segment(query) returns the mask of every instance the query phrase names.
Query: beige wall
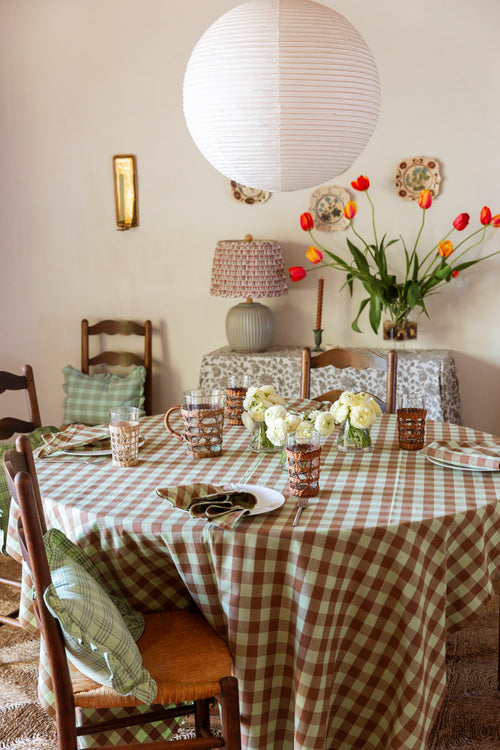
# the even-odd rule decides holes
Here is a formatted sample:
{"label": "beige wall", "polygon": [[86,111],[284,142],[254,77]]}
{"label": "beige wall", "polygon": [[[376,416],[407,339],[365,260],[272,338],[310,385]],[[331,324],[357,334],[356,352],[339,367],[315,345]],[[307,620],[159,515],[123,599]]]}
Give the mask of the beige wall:
{"label": "beige wall", "polygon": [[[182,112],[182,80],[189,53],[205,29],[221,14],[238,3],[233,0],[144,0],[0,0],[0,124],[1,369],[18,370],[25,361],[34,366],[44,422],[60,423],[62,416],[62,368],[69,363],[79,365],[79,325],[82,317],[151,317],[154,327],[154,400],[158,412],[177,401],[180,390],[197,385],[201,355],[225,344],[224,319],[232,301],[208,296],[213,249],[218,239],[241,238],[247,233],[281,241],[288,265],[302,264],[307,241],[299,226],[298,215],[309,207],[310,190],[275,195],[264,205],[247,207],[233,200],[228,181],[204,160],[187,133]],[[496,0],[378,0],[326,0],[356,26],[371,47],[380,69],[383,99],[380,118],[373,138],[351,169],[328,183],[346,187],[360,173],[370,175],[377,207],[379,231],[411,238],[418,228],[419,210],[396,196],[392,179],[399,159],[423,154],[436,157],[442,165],[442,190],[429,215],[423,250],[437,241],[459,211],[477,215],[484,203],[500,213],[498,50],[500,7]],[[499,257],[468,271],[429,303],[430,320],[420,316],[418,348],[451,348],[458,364],[465,423],[481,429],[500,433],[500,332]],[[315,317],[316,275],[291,288],[288,297],[268,301],[275,314],[277,344],[310,344]],[[381,342],[373,333],[355,334],[349,328],[357,307],[340,288],[341,278],[331,270],[325,274],[324,340],[329,344],[375,346]],[[115,230],[111,161],[113,153],[135,153],[138,161],[140,227],[124,233]],[[321,234],[331,248],[343,252],[345,234]],[[500,229],[481,252],[500,248]],[[361,215],[357,226],[362,233],[369,226]]]}

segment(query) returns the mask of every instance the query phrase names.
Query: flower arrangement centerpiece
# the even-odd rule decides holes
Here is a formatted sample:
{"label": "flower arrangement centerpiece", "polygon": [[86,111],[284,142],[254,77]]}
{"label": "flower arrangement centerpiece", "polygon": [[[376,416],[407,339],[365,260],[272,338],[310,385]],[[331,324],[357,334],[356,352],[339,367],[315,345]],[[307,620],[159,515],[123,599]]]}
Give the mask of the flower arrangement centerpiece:
{"label": "flower arrangement centerpiece", "polygon": [[265,452],[276,452],[283,449],[286,444],[288,435],[294,433],[297,440],[306,442],[311,436],[313,431],[318,432],[320,436],[326,437],[332,434],[335,428],[334,417],[328,412],[314,410],[308,413],[297,414],[286,409],[284,398],[277,394],[273,386],[268,385],[249,388],[243,403],[244,411],[242,415],[243,424],[252,433],[250,444],[254,450]]}
{"label": "flower arrangement centerpiece", "polygon": [[[369,320],[373,332],[378,333],[383,310],[390,318],[394,326],[404,325],[413,309],[418,308],[428,316],[425,300],[428,295],[438,292],[462,271],[497,254],[500,250],[480,258],[470,259],[463,258],[469,251],[483,242],[488,228],[500,227],[500,214],[493,216],[487,205],[481,209],[479,217],[480,226],[455,244],[449,238],[453,232],[462,232],[469,225],[470,217],[468,213],[461,213],[455,218],[449,231],[421,259],[417,253],[427,213],[433,202],[430,190],[422,190],[417,201],[422,212],[420,228],[413,243],[409,246],[402,237],[388,240],[386,234],[379,236],[375,221],[375,208],[369,192],[370,180],[362,175],[350,184],[355,190],[365,194],[370,207],[373,238],[367,242],[354,227],[353,220],[357,213],[356,201],[347,201],[343,211],[351,229],[359,241],[358,246],[347,237],[347,244],[352,260],[347,261],[319,244],[312,233],[314,222],[311,214],[307,212],[300,216],[302,230],[308,231],[314,243],[306,252],[306,256],[316,269],[327,267],[346,272],[346,284],[352,297],[354,281],[360,282],[368,295],[361,303],[357,314],[351,326],[354,331],[361,332],[358,321],[363,310],[368,306]],[[398,279],[391,267],[388,249],[399,242],[399,255],[404,254],[404,276]],[[306,270],[301,266],[289,267],[291,281],[299,281],[306,276]]]}
{"label": "flower arrangement centerpiece", "polygon": [[344,391],[336,402],[331,405],[330,412],[336,424],[340,425],[337,442],[340,451],[364,451],[371,450],[371,427],[381,413],[381,408],[372,396],[363,392],[355,393],[348,391]]}

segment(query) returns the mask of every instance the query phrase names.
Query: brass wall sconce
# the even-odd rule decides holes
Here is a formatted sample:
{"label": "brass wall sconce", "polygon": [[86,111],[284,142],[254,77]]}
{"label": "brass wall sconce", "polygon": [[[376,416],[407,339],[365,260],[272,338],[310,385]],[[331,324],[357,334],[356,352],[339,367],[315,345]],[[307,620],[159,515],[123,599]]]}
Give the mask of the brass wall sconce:
{"label": "brass wall sconce", "polygon": [[113,155],[114,185],[116,220],[117,226],[119,230],[126,230],[138,226],[137,185],[137,181],[135,157],[130,155]]}

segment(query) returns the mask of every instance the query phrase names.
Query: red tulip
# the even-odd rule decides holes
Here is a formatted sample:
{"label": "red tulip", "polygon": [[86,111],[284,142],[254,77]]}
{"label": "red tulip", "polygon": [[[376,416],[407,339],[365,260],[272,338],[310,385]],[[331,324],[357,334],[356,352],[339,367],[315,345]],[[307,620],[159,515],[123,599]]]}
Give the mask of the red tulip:
{"label": "red tulip", "polygon": [[457,231],[461,231],[466,228],[469,222],[470,218],[469,213],[462,213],[457,216],[453,222],[453,226]]}
{"label": "red tulip", "polygon": [[425,210],[429,208],[432,204],[432,195],[430,190],[425,189],[421,191],[418,199],[418,203],[421,208]]}
{"label": "red tulip", "polygon": [[448,240],[439,242],[439,246],[438,253],[444,258],[449,257],[454,250],[452,242]]}
{"label": "red tulip", "polygon": [[459,271],[457,270],[452,271],[452,275],[451,273],[452,278],[456,278],[459,274]]}
{"label": "red tulip", "polygon": [[299,266],[294,266],[287,269],[289,270],[290,278],[292,282],[299,281],[306,277],[306,272],[304,268]]}
{"label": "red tulip", "polygon": [[350,183],[352,187],[356,190],[361,191],[365,191],[369,188],[370,184],[369,178],[366,176],[360,175],[358,178]]}
{"label": "red tulip", "polygon": [[304,231],[308,231],[314,227],[314,222],[311,213],[307,212],[304,212],[300,217],[300,222],[301,226]]}
{"label": "red tulip", "polygon": [[306,256],[310,262],[315,264],[321,262],[323,258],[322,252],[314,246],[310,246],[306,252]]}
{"label": "red tulip", "polygon": [[491,220],[490,225],[496,228],[500,227],[500,214],[496,214],[498,215],[493,216]]}
{"label": "red tulip", "polygon": [[490,209],[486,206],[484,206],[481,210],[480,214],[480,218],[481,224],[485,225],[489,225],[492,221],[492,217]]}
{"label": "red tulip", "polygon": [[357,209],[357,205],[355,201],[348,201],[345,206],[343,212],[346,219],[350,220],[356,215]]}

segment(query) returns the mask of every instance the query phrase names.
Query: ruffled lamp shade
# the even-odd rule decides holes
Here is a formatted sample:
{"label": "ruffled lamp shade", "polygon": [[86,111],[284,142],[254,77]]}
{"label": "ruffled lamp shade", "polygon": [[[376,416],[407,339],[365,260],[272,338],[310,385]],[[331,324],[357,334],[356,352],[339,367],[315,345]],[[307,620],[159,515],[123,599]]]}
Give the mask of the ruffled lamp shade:
{"label": "ruffled lamp shade", "polygon": [[311,0],[251,0],[225,13],[206,31],[193,50],[187,66],[184,82],[184,114],[190,134],[203,155],[216,169],[227,177],[246,186],[275,192],[296,190],[318,185],[344,172],[360,154],[374,131],[380,107],[380,87],[378,73],[372,53],[356,29],[340,13]]}
{"label": "ruffled lamp shade", "polygon": [[211,295],[236,298],[241,297],[246,298],[246,302],[238,304],[229,310],[226,319],[226,335],[231,349],[245,353],[264,351],[272,344],[273,330],[272,311],[263,304],[254,302],[252,298],[267,298],[280,296],[288,294],[282,249],[277,242],[268,240],[253,240],[252,235],[247,235],[244,240],[224,240],[217,243],[212,266]]}

